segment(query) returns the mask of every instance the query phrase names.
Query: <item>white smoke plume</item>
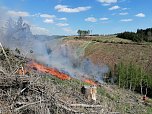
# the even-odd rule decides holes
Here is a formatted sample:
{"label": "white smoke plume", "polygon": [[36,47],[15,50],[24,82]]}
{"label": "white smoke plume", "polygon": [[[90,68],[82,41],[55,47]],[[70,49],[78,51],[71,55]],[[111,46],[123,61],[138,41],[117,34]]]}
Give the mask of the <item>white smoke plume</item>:
{"label": "white smoke plume", "polygon": [[14,21],[10,18],[7,22],[6,26],[6,30],[1,41],[4,45],[14,50],[17,48],[20,49],[23,55],[42,63],[59,70],[60,71],[70,75],[71,77],[81,79],[85,77],[95,79],[98,81],[102,82],[102,78],[104,74],[108,72],[109,69],[106,65],[101,67],[101,66],[93,64],[88,58],[83,58],[84,54],[83,49],[82,49],[71,47],[71,45],[65,42],[63,43],[61,38],[60,38],[53,36],[47,36],[33,35],[28,24],[24,23],[21,17],[20,16],[17,22]]}

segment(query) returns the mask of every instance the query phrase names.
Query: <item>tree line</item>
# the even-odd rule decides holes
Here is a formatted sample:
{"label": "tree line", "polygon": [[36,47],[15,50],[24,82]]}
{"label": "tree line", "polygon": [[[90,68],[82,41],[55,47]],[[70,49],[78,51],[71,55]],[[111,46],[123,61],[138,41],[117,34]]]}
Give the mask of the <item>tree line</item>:
{"label": "tree line", "polygon": [[148,42],[152,42],[152,28],[146,28],[148,29],[143,30],[145,29],[138,29],[137,32],[125,32],[119,33],[118,32],[117,37],[125,39],[127,39],[137,42],[141,42],[145,41]]}

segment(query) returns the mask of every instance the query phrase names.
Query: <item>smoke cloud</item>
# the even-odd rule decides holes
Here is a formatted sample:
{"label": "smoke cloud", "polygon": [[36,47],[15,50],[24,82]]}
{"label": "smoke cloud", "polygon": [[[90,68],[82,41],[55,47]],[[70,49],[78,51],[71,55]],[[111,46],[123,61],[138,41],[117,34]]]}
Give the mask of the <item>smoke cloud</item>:
{"label": "smoke cloud", "polygon": [[20,17],[17,22],[13,21],[11,18],[7,21],[6,28],[5,32],[3,33],[3,37],[4,38],[0,39],[3,44],[7,47],[12,48],[10,49],[15,50],[16,48],[20,49],[23,56],[26,56],[37,61],[54,68],[59,70],[60,71],[70,75],[71,77],[79,79],[88,78],[94,79],[100,82],[104,81],[103,80],[103,75],[109,71],[108,66],[104,65],[105,66],[101,66],[93,64],[91,60],[87,58],[84,58],[84,53],[85,47],[89,44],[84,42],[83,46],[78,47],[74,46],[67,42],[63,41],[63,39],[59,37],[55,36],[37,35],[33,35],[30,29],[30,26],[23,21],[21,17]]}

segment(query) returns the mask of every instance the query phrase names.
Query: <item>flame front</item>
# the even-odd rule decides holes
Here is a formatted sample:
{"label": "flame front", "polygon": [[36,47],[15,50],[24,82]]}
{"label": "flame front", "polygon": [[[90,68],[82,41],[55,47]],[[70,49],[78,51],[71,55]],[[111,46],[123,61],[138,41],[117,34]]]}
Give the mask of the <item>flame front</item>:
{"label": "flame front", "polygon": [[40,71],[44,73],[48,73],[54,76],[55,76],[60,79],[65,80],[70,80],[71,79],[70,76],[69,76],[66,74],[62,73],[55,69],[48,67],[45,66],[41,64],[35,63],[37,62],[33,62],[28,65],[28,66],[34,69],[38,69],[36,70]]}
{"label": "flame front", "polygon": [[[58,78],[64,80],[69,80],[72,78],[70,76],[66,74],[61,72],[56,69],[44,66],[45,65],[37,63],[33,61],[27,65],[29,66],[29,67],[33,69],[35,69],[39,71],[44,73],[48,73],[52,75],[57,77]],[[86,79],[82,80],[82,81],[91,85],[95,85],[96,86],[97,85],[93,80],[89,79]]]}
{"label": "flame front", "polygon": [[85,79],[84,82],[89,84],[92,85],[96,86],[97,84],[93,81],[89,79]]}

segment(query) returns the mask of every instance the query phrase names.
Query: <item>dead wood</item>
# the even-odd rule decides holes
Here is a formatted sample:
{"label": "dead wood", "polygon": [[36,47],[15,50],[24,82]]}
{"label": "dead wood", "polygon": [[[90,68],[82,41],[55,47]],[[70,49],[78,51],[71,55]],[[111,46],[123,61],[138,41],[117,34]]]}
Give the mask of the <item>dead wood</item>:
{"label": "dead wood", "polygon": [[75,107],[81,107],[94,108],[102,108],[104,106],[100,105],[94,105],[82,104],[71,104],[68,106]]}
{"label": "dead wood", "polygon": [[82,114],[85,114],[81,112],[80,112],[66,106],[61,104],[57,104],[57,106],[71,112]]}
{"label": "dead wood", "polygon": [[120,114],[120,112],[109,112],[109,114]]}
{"label": "dead wood", "polygon": [[[27,103],[27,104],[15,109],[14,108],[14,112],[16,112],[31,105],[34,105],[40,103],[45,102],[47,101],[44,100],[35,102],[29,103]],[[24,102],[24,104],[25,104],[25,103]]]}
{"label": "dead wood", "polygon": [[9,75],[6,71],[5,72],[1,66],[0,68],[0,72],[1,72],[5,75],[9,76]]}
{"label": "dead wood", "polygon": [[9,66],[11,71],[12,71],[12,68],[10,62],[4,49],[0,41],[0,45],[2,49],[3,53],[5,56]]}

